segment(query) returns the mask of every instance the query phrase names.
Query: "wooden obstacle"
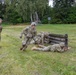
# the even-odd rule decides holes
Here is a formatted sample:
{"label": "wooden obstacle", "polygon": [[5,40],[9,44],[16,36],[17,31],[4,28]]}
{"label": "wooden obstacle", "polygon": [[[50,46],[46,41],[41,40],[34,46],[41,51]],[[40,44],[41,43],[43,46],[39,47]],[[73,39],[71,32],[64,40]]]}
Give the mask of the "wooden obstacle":
{"label": "wooden obstacle", "polygon": [[43,44],[41,45],[48,44],[58,44],[62,42],[64,43],[66,48],[68,48],[68,34],[63,34],[65,35],[60,34],[56,34],[48,33],[49,34],[42,33],[42,35],[38,35],[39,38],[40,36],[41,40],[39,43],[36,44]]}
{"label": "wooden obstacle", "polygon": [[57,44],[61,42],[64,42],[65,43],[65,47],[68,47],[68,34],[63,35],[61,34],[49,34],[49,43],[52,44]]}

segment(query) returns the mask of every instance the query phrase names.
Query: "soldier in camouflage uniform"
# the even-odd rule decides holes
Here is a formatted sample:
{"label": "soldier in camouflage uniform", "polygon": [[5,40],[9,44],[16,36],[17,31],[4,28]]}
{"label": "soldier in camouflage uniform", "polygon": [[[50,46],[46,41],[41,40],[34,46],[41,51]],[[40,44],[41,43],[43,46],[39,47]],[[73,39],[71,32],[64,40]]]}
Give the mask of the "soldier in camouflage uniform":
{"label": "soldier in camouflage uniform", "polygon": [[24,40],[22,42],[22,47],[19,49],[22,50],[24,51],[30,43],[33,38],[34,40],[34,36],[35,37],[37,33],[36,28],[36,23],[34,22],[32,22],[30,26],[26,27],[22,32],[20,36],[21,39],[24,34]]}
{"label": "soldier in camouflage uniform", "polygon": [[49,34],[51,33],[47,32],[41,32],[41,43],[43,44],[46,43],[44,44],[49,44]]}
{"label": "soldier in camouflage uniform", "polygon": [[2,25],[2,19],[0,17],[0,40],[1,42],[1,37],[2,27],[1,23]]}
{"label": "soldier in camouflage uniform", "polygon": [[56,44],[47,46],[39,45],[39,47],[33,47],[32,50],[42,51],[46,51],[57,52],[63,52],[67,50],[65,47],[64,43],[61,42],[60,44]]}
{"label": "soldier in camouflage uniform", "polygon": [[41,32],[39,33],[38,33],[34,39],[35,39],[35,41],[33,40],[32,39],[31,44],[45,44],[43,43],[48,44],[49,44],[49,34],[51,33],[47,32]]}
{"label": "soldier in camouflage uniform", "polygon": [[38,35],[37,34],[34,38],[34,40],[31,40],[30,44],[41,44],[41,37]]}

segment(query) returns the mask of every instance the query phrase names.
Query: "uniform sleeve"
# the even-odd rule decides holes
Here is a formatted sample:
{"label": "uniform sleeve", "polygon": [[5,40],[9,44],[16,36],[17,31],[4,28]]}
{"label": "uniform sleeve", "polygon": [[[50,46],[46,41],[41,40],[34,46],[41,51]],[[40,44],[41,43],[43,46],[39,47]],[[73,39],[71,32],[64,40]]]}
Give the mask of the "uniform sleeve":
{"label": "uniform sleeve", "polygon": [[37,35],[37,31],[35,30],[33,34],[33,38],[34,37]]}
{"label": "uniform sleeve", "polygon": [[24,33],[24,35],[26,35],[28,30],[28,27],[24,28],[26,29],[22,29],[24,30],[22,31],[20,36],[22,37]]}
{"label": "uniform sleeve", "polygon": [[37,31],[35,29],[34,35],[36,36],[37,35]]}

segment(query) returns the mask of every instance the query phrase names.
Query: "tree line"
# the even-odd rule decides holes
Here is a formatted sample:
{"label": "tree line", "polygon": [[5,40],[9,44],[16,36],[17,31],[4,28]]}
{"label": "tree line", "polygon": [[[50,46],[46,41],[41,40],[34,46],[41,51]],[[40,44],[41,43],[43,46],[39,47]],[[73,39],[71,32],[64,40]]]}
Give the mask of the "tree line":
{"label": "tree line", "polygon": [[[48,5],[49,1],[47,0],[5,0],[5,2],[3,5],[0,1],[0,17],[3,17],[4,21],[7,22],[15,24],[18,23],[22,23],[34,21],[39,21],[37,22],[45,24],[48,23],[56,24],[56,23],[60,24],[64,23],[68,24],[72,23],[76,23],[76,4],[74,0],[53,0],[53,7],[52,7]],[[48,21],[48,17],[52,18],[50,19],[52,20]]]}

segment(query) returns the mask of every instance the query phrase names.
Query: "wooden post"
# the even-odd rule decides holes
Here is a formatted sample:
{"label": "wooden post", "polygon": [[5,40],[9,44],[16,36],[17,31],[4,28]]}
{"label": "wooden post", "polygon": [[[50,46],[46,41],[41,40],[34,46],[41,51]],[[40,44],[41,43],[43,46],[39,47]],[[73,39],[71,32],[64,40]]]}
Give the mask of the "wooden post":
{"label": "wooden post", "polygon": [[68,34],[65,34],[65,47],[69,48],[68,47]]}

